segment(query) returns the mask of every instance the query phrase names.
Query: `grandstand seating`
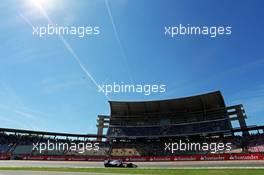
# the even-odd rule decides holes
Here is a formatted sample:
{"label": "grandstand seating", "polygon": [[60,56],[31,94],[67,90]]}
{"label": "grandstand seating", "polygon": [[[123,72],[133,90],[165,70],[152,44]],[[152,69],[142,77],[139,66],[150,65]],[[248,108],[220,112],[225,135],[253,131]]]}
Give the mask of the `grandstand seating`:
{"label": "grandstand seating", "polygon": [[134,148],[115,148],[113,149],[112,150],[111,155],[114,156],[140,156],[140,153]]}
{"label": "grandstand seating", "polygon": [[[45,138],[37,136],[29,136],[11,135],[13,134],[5,135],[2,134],[0,138],[1,138],[0,149],[0,153],[9,153],[14,156],[25,155],[33,155],[38,156],[42,155],[57,156],[92,156],[90,157],[99,156],[107,156],[109,152],[111,156],[157,156],[180,155],[185,155],[208,154],[208,152],[196,151],[180,151],[172,153],[164,150],[164,140],[152,140],[142,139],[138,141],[134,140],[129,140],[122,142],[113,142],[110,147],[109,142],[104,142],[100,143],[100,149],[97,151],[90,151],[86,150],[84,153],[76,152],[69,150],[64,150],[60,151],[56,150],[50,151],[43,151],[40,155],[40,153],[36,151],[32,151],[33,143],[35,141],[41,141],[45,142],[48,139],[54,143],[59,141],[49,137]],[[257,134],[245,137],[237,136],[232,136],[221,138],[209,138],[211,137],[198,138],[194,137],[192,142],[204,142],[208,143],[219,142],[225,142],[223,143],[232,142],[232,150],[228,151],[216,152],[219,153],[257,153],[264,152],[264,134]],[[247,149],[242,148],[242,142],[247,142]],[[69,142],[69,139],[60,139],[59,142]],[[178,138],[179,139],[183,139],[186,137]],[[172,141],[178,141],[177,140],[169,140]]]}
{"label": "grandstand seating", "polygon": [[216,133],[224,133],[231,134],[231,124],[228,117],[226,107],[221,93],[219,91],[215,92],[196,96],[170,100],[156,101],[134,102],[120,102],[110,101],[111,111],[110,122],[107,136],[112,139],[119,138],[128,138],[132,137],[136,138],[143,137],[166,137],[186,135],[196,135]]}
{"label": "grandstand seating", "polygon": [[17,146],[16,146],[14,150],[11,152],[15,155],[26,154],[31,154],[33,146],[31,145],[19,145]]}
{"label": "grandstand seating", "polygon": [[109,136],[112,137],[116,138],[121,137],[141,137],[158,136],[162,136],[166,137],[171,136],[177,136],[184,135],[189,134],[187,135],[206,133],[213,133],[229,131],[230,129],[229,123],[228,123],[227,119],[220,119],[216,120],[203,122],[197,122],[186,124],[179,124],[164,126],[159,126],[161,125],[151,126],[146,125],[144,126],[120,126],[110,127],[108,131]]}
{"label": "grandstand seating", "polygon": [[[205,151],[176,151],[173,153],[164,150],[164,142],[160,141],[150,141],[152,142],[142,140],[139,142],[117,142],[113,143],[111,155],[116,156],[139,156],[137,155],[144,156],[152,156],[185,155],[208,154],[211,152]],[[231,136],[223,138],[203,138],[191,140],[185,140],[187,141],[197,143],[215,143],[219,142],[226,143],[231,143],[231,145],[232,149],[227,151],[228,150],[222,151],[217,151],[216,153],[222,154],[223,153],[229,154],[234,153],[243,153],[247,152],[254,153],[264,152],[264,145],[260,145],[258,144],[263,142],[264,138],[264,134],[260,134],[259,136],[258,134],[258,139],[254,139],[250,140],[251,136],[248,137],[248,141],[249,139],[251,143],[252,142],[248,148],[244,150],[242,149],[241,144],[243,138],[239,136]],[[256,136],[252,136],[253,139]],[[254,147],[253,145],[258,145]],[[130,153],[127,152],[130,151]],[[176,141],[178,140],[173,140]]]}
{"label": "grandstand seating", "polygon": [[109,147],[105,148],[101,147],[100,148],[99,150],[85,150],[82,154],[82,150],[76,151],[72,151],[70,150],[66,152],[66,155],[72,155],[76,156],[80,155],[87,156],[103,156],[107,155],[108,151],[109,151]]}
{"label": "grandstand seating", "polygon": [[0,144],[0,153],[4,153],[8,152],[9,148],[10,147],[6,144]]}

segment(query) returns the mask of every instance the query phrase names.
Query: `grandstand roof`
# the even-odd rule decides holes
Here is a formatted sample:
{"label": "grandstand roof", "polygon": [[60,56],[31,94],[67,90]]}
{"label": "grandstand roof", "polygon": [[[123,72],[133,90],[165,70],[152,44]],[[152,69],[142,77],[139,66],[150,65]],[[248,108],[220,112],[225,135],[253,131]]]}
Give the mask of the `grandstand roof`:
{"label": "grandstand roof", "polygon": [[101,138],[105,138],[105,135],[99,136],[95,134],[79,134],[63,133],[52,132],[38,131],[26,130],[18,129],[2,128],[0,128],[0,132],[8,132],[22,134],[32,134],[39,135],[52,136],[56,136],[73,137],[79,137],[92,138],[96,138],[100,137]]}
{"label": "grandstand roof", "polygon": [[195,112],[213,110],[217,108],[225,108],[225,103],[222,95],[220,91],[216,91],[214,92],[208,93],[200,95],[193,96],[166,100],[150,101],[124,102],[126,101],[109,101],[111,109],[111,115],[118,116],[127,116],[147,114],[158,114],[165,113],[167,114],[171,112],[172,113],[178,113]]}

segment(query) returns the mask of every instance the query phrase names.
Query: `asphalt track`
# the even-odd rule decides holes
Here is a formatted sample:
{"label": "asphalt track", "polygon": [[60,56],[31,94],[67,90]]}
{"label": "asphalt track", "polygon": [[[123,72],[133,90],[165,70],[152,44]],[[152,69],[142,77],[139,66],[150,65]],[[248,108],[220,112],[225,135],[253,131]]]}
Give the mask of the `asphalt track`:
{"label": "asphalt track", "polygon": [[[214,169],[225,168],[223,169],[230,168],[255,168],[260,169],[260,168],[264,169],[264,161],[259,161],[252,160],[248,161],[186,161],[164,162],[133,162],[141,168],[147,168],[145,169],[154,168],[164,168],[187,169],[201,169],[205,168]],[[102,162],[96,162],[74,161],[18,161],[10,160],[8,161],[0,161],[0,167],[59,167],[82,168],[100,168],[104,167]],[[110,174],[98,173],[75,173],[53,172],[41,172],[33,171],[35,172],[25,171],[0,171],[0,175],[92,175],[90,174],[97,175],[108,175]]]}
{"label": "asphalt track", "polygon": [[[246,161],[186,161],[164,162],[135,162],[136,166],[137,164],[139,168],[204,168],[202,167],[209,168],[226,168],[224,167],[231,168],[240,168],[238,167],[245,168],[264,168],[264,161],[262,160],[248,160]],[[0,167],[60,167],[81,168],[100,168],[104,167],[102,162],[97,162],[75,161],[33,161],[9,160],[7,161],[0,161]]]}
{"label": "asphalt track", "polygon": [[[113,175],[115,174],[103,173],[80,173],[64,172],[43,172],[33,171],[35,172],[29,171],[0,171],[0,175]],[[117,175],[121,175],[123,174],[119,174]]]}

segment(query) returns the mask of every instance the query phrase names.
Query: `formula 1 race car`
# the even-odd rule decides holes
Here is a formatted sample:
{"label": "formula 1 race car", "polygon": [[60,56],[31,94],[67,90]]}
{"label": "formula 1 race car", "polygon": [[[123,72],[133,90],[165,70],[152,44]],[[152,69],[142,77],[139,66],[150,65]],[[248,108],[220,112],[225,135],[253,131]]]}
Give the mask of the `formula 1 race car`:
{"label": "formula 1 race car", "polygon": [[132,163],[126,163],[119,160],[105,160],[104,162],[104,166],[107,167],[112,167],[127,168],[137,168],[137,165],[136,165]]}

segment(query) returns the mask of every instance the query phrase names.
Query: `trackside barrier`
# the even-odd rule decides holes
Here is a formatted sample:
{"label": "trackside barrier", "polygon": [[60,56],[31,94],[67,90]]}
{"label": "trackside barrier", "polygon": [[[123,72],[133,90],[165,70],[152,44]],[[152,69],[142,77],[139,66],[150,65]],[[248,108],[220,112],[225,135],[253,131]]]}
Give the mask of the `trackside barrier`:
{"label": "trackside barrier", "polygon": [[61,161],[101,161],[105,160],[105,157],[103,156],[34,156],[28,155],[24,155],[20,157],[24,160],[40,160]]}
{"label": "trackside barrier", "polygon": [[130,157],[112,157],[112,159],[119,159],[125,161],[129,161],[133,162],[133,161],[137,162],[146,161],[187,161],[214,161],[233,160],[264,160],[264,155],[260,153],[256,153],[252,154],[216,154],[202,155],[198,155],[178,156],[150,156],[142,157],[138,156]]}
{"label": "trackside barrier", "polygon": [[6,154],[1,154],[0,152],[0,160],[9,160],[10,159],[10,155]]}
{"label": "trackside barrier", "polygon": [[[111,159],[116,159],[126,161],[137,162],[154,161],[159,161],[157,162],[164,161],[213,161],[234,160],[264,160],[264,155],[260,153],[256,153],[252,154],[218,154],[198,155],[177,156],[136,156],[116,157],[111,157]],[[20,157],[24,160],[42,160],[63,161],[102,161],[106,159],[106,157],[102,156],[50,156],[38,156],[24,155]]]}

